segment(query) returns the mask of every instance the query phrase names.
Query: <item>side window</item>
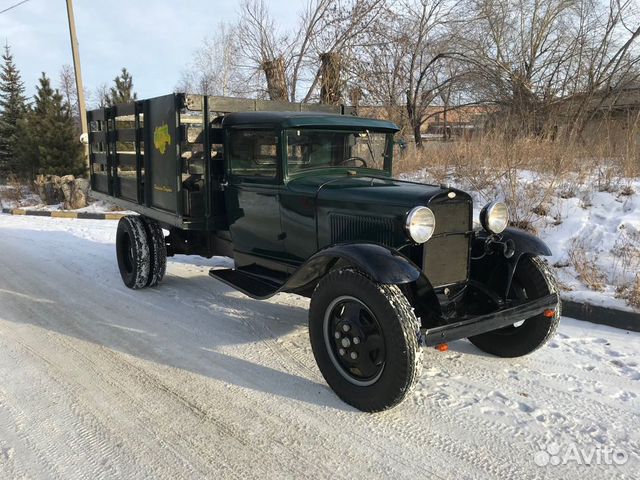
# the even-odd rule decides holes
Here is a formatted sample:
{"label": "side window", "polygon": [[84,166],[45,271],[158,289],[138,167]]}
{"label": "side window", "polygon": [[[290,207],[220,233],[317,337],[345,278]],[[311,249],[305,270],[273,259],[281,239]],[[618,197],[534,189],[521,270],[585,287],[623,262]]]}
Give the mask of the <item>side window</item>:
{"label": "side window", "polygon": [[276,178],[278,159],[278,149],[279,137],[276,131],[270,130],[232,130],[230,133],[229,144],[229,155],[231,172],[238,175],[271,178]]}

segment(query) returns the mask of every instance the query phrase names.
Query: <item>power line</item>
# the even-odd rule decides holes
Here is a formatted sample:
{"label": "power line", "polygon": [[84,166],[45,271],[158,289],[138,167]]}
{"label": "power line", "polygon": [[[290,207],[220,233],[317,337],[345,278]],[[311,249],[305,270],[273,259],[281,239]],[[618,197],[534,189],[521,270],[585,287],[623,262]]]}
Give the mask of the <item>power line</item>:
{"label": "power line", "polygon": [[5,9],[0,11],[0,14],[4,13],[21,5],[31,0],[23,0]]}

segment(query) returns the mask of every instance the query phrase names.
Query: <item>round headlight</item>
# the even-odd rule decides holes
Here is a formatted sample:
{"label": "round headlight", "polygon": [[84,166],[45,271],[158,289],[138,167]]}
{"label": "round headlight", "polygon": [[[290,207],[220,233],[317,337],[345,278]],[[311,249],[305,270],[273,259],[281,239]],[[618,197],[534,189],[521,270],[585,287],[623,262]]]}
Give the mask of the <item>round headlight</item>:
{"label": "round headlight", "polygon": [[484,229],[491,233],[498,234],[505,230],[508,225],[509,219],[509,215],[507,205],[501,202],[490,202],[480,211],[480,221]]}
{"label": "round headlight", "polygon": [[406,228],[409,235],[412,240],[419,244],[424,243],[432,236],[435,230],[435,217],[433,213],[429,208],[423,206],[419,206],[412,209],[407,216],[406,223]]}

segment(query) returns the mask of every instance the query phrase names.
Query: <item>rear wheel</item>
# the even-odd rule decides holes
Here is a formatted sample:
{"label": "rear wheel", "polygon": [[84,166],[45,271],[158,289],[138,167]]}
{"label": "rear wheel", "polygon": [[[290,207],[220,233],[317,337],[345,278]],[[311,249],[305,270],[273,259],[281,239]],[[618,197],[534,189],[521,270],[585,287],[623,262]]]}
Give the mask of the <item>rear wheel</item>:
{"label": "rear wheel", "polygon": [[485,352],[502,357],[516,357],[528,354],[541,347],[554,335],[560,320],[561,311],[561,305],[555,278],[547,265],[540,259],[536,257],[522,257],[519,262],[514,277],[510,294],[510,298],[518,300],[531,300],[543,297],[552,293],[557,294],[558,302],[553,318],[547,318],[542,314],[517,322],[513,325],[468,338],[474,345]]}
{"label": "rear wheel", "polygon": [[149,218],[143,217],[143,221],[145,225],[145,229],[148,239],[150,254],[150,268],[147,286],[153,287],[158,285],[162,280],[166,272],[167,253],[165,237],[161,227],[157,222]]}
{"label": "rear wheel", "polygon": [[132,289],[140,289],[146,287],[149,281],[150,265],[151,261],[150,256],[150,252],[149,239],[146,233],[145,224],[139,216],[130,215],[121,218],[118,224],[116,236],[116,249],[118,265],[122,279],[126,286]]}
{"label": "rear wheel", "polygon": [[411,391],[418,379],[422,365],[418,336],[420,324],[406,298],[397,286],[376,283],[360,273],[352,270],[339,270],[330,273],[320,281],[311,299],[309,331],[312,349],[319,368],[326,381],[341,399],[360,410],[372,412],[388,409],[400,403]]}

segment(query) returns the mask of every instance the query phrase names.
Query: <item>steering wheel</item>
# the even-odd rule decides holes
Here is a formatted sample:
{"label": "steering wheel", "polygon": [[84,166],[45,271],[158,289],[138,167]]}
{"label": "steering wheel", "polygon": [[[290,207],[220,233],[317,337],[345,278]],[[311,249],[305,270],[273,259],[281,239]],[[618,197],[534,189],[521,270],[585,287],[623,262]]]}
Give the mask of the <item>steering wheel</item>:
{"label": "steering wheel", "polygon": [[343,161],[338,162],[337,165],[342,165],[352,160],[361,162],[361,166],[365,168],[369,168],[368,167],[366,160],[360,157],[356,156],[352,156],[342,160]]}

